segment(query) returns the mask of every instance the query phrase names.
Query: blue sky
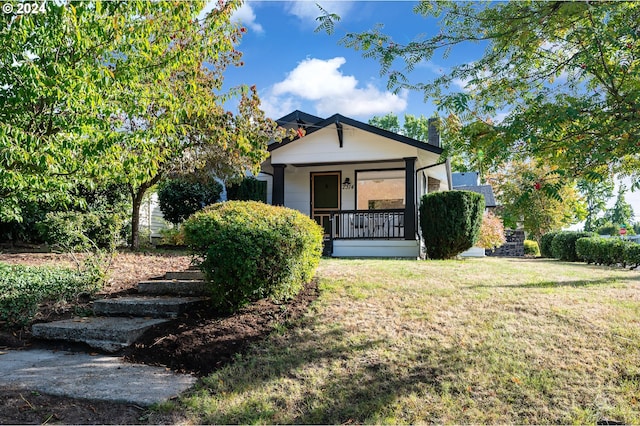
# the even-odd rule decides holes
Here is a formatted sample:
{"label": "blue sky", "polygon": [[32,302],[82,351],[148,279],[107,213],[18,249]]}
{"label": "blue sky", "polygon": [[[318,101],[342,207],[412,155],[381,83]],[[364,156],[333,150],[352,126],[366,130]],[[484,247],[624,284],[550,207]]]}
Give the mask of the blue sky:
{"label": "blue sky", "polygon": [[[292,1],[248,1],[233,16],[248,29],[238,49],[243,52],[244,67],[227,70],[225,83],[231,86],[242,84],[256,85],[262,100],[262,106],[269,117],[276,119],[296,109],[323,117],[338,113],[364,121],[374,116],[393,112],[402,117],[405,113],[430,116],[435,108],[429,101],[425,102],[421,93],[404,91],[395,94],[387,90],[387,78],[380,75],[378,62],[362,57],[361,53],[340,45],[339,40],[346,32],[360,32],[371,28],[377,24],[384,24],[384,32],[390,34],[398,44],[409,42],[421,34],[430,35],[437,33],[438,29],[435,20],[428,20],[411,12],[417,2],[401,1]],[[482,53],[482,48],[476,45],[454,51],[448,59],[437,58],[416,68],[411,74],[412,79],[423,81],[433,78],[453,63],[472,60]],[[334,35],[330,36],[323,32],[314,33],[320,13],[316,2],[328,11],[342,16]]]}

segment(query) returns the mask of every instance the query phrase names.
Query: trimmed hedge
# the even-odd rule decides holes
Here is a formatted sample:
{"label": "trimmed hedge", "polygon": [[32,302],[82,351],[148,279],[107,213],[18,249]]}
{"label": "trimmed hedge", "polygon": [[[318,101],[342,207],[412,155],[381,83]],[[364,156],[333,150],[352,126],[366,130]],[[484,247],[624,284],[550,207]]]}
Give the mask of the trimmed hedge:
{"label": "trimmed hedge", "polygon": [[427,194],[422,197],[419,209],[420,223],[425,245],[427,256],[432,259],[449,259],[470,248],[478,241],[485,203],[482,195],[474,192],[466,191],[446,191]]}
{"label": "trimmed hedge", "polygon": [[202,259],[200,267],[206,275],[213,302],[216,308],[226,311],[233,311],[253,301],[266,297],[282,300],[295,296],[313,276],[322,254],[323,230],[316,222],[298,211],[282,207],[272,206],[254,201],[231,201],[212,205],[190,217],[183,225],[185,241],[195,255]]}
{"label": "trimmed hedge", "polygon": [[525,240],[524,243],[524,253],[525,255],[534,256],[540,256],[540,251],[539,246],[537,242],[533,240]]}
{"label": "trimmed hedge", "polygon": [[640,244],[636,243],[630,243],[625,246],[624,257],[624,262],[633,269],[637,268],[640,264]]}
{"label": "trimmed hedge", "polygon": [[555,235],[551,244],[551,252],[554,258],[566,261],[576,262],[580,259],[576,253],[576,241],[581,238],[597,236],[592,232],[562,231]]}
{"label": "trimmed hedge", "polygon": [[176,225],[181,223],[194,213],[206,206],[219,201],[223,188],[220,183],[212,179],[205,183],[191,180],[185,177],[179,178],[167,179],[160,182],[157,193],[158,197],[159,206],[165,219]]}
{"label": "trimmed hedge", "polygon": [[591,263],[610,266],[619,264],[623,266],[629,265],[633,268],[637,267],[640,263],[640,244],[622,240],[618,238],[589,237],[579,239],[576,243],[576,250],[580,259],[590,264]]}
{"label": "trimmed hedge", "polygon": [[240,183],[228,185],[226,188],[228,200],[251,201],[260,201],[266,204],[267,200],[267,182],[259,180],[254,177],[245,177]]}
{"label": "trimmed hedge", "polygon": [[540,252],[542,257],[549,258],[553,258],[552,249],[552,243],[554,238],[559,232],[553,231],[554,232],[549,232],[541,236],[540,245]]}

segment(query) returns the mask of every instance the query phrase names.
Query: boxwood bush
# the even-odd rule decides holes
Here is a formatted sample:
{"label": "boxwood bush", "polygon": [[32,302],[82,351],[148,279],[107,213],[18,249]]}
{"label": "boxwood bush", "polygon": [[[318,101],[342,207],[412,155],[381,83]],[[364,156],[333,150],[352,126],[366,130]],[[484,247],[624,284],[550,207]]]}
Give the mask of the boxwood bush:
{"label": "boxwood bush", "polygon": [[537,242],[533,240],[525,240],[524,243],[524,254],[528,256],[540,256],[540,251],[539,246]]}
{"label": "boxwood bush", "polygon": [[478,241],[485,203],[482,195],[474,192],[466,191],[447,191],[427,194],[422,197],[419,209],[420,223],[425,245],[427,256],[432,259],[449,259],[470,248]]}
{"label": "boxwood bush", "polygon": [[597,236],[596,234],[591,232],[567,231],[561,231],[556,234],[553,239],[551,245],[551,252],[553,257],[561,260],[575,262],[581,259],[576,255],[576,241],[581,238]]}
{"label": "boxwood bush", "polygon": [[207,278],[214,306],[225,311],[233,311],[246,304],[265,297],[281,300],[295,296],[314,274],[322,253],[323,232],[321,227],[308,217],[297,211],[287,208],[267,205],[256,201],[232,201],[212,205],[190,217],[183,225],[185,241],[195,255],[201,258],[200,266]]}
{"label": "boxwood bush", "polygon": [[542,257],[549,258],[553,258],[552,249],[552,243],[554,238],[558,232],[554,231],[553,232],[549,232],[541,236],[540,245],[540,252]]}

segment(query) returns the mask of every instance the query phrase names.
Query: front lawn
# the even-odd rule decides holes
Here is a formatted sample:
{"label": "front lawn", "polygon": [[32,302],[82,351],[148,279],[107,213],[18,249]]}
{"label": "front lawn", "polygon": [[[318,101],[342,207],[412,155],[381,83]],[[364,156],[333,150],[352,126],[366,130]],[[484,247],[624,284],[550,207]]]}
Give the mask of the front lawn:
{"label": "front lawn", "polygon": [[318,273],[322,294],[302,324],[292,329],[276,328],[274,335],[228,366],[203,380],[200,388],[177,402],[157,408],[188,415],[193,423],[573,423],[594,423],[600,421],[640,422],[640,272],[554,261],[486,258],[462,261],[342,260],[323,260]]}

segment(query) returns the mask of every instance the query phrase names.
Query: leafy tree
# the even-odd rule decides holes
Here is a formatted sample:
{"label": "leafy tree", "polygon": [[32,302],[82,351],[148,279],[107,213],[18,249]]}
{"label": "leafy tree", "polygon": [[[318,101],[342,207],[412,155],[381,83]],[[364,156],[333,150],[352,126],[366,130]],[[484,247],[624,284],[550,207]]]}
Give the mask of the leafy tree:
{"label": "leafy tree", "polygon": [[384,116],[374,116],[369,120],[368,124],[396,133],[418,140],[426,142],[428,138],[429,119],[423,116],[417,117],[410,114],[405,114],[402,127],[400,126],[398,116],[393,113],[389,113]]}
{"label": "leafy tree", "polygon": [[401,133],[402,129],[399,123],[399,120],[397,115],[393,113],[389,113],[383,116],[375,116],[371,118],[368,122],[368,124],[396,133]]}
{"label": "leafy tree", "polygon": [[209,205],[213,204],[219,201],[222,190],[222,185],[213,179],[209,179],[204,182],[196,181],[182,177],[162,180],[158,186],[158,194],[159,206],[166,220],[174,224],[180,224],[194,213]]}
{"label": "leafy tree", "polygon": [[[400,126],[398,116],[393,113],[389,113],[383,116],[374,116],[368,122],[368,124],[421,141],[427,142],[429,130],[429,119],[423,116],[417,117],[410,114],[405,114],[404,117],[403,127]],[[467,153],[456,154],[452,153],[451,159],[452,169],[456,171],[464,172],[468,171],[481,170],[479,167],[474,169],[473,161]],[[457,134],[451,135],[448,132],[451,126],[440,126],[439,131],[444,131],[443,138],[445,143]]]}
{"label": "leafy tree", "polygon": [[619,189],[615,204],[612,208],[607,210],[603,218],[603,222],[609,222],[620,227],[621,225],[625,225],[629,227],[633,224],[633,220],[634,214],[632,206],[625,201],[625,195],[626,189],[622,184]]}
{"label": "leafy tree", "polygon": [[[488,181],[492,186],[501,207],[500,213],[504,221],[505,226],[515,228],[521,224],[525,231],[540,243],[541,236],[550,231],[560,230],[564,227],[582,220],[585,214],[584,205],[572,183],[566,181],[563,176],[557,174],[552,182],[548,177],[553,175],[554,170],[549,166],[538,166],[532,162],[516,162],[510,164],[502,170],[489,176]],[[546,184],[541,183],[546,179]]]}
{"label": "leafy tree", "polygon": [[605,180],[593,181],[594,180],[580,179],[577,183],[577,188],[584,197],[586,202],[587,215],[586,216],[584,228],[585,231],[595,231],[597,217],[606,207],[607,202],[613,195],[614,183],[612,178],[606,178]]}
{"label": "leafy tree", "polygon": [[[640,162],[640,131],[638,111],[640,81],[637,77],[640,64],[640,4],[633,2],[543,2],[530,0],[514,2],[459,2],[455,1],[421,2],[414,8],[415,14],[439,20],[440,32],[428,38],[422,35],[407,43],[401,43],[384,33],[381,25],[367,32],[346,34],[341,43],[379,61],[382,73],[388,75],[390,87],[418,90],[434,100],[440,108],[458,117],[461,127],[471,137],[452,140],[451,148],[458,152],[484,151],[485,160],[496,167],[510,159],[523,161],[529,158],[539,159],[572,177],[598,173],[603,165],[616,168]],[[478,60],[453,66],[448,72],[430,81],[412,81],[409,74],[417,64],[432,60],[437,52],[446,56],[453,47],[475,43],[484,48],[484,54]],[[325,12],[319,19],[322,29],[332,31],[332,16]],[[640,183],[639,167],[625,169]],[[502,121],[491,121],[498,111],[507,115]],[[463,90],[456,90],[456,83],[467,85]]]}
{"label": "leafy tree", "polygon": [[[137,248],[139,209],[144,195],[165,173],[178,169],[189,173],[211,167],[222,175],[234,176],[256,167],[265,155],[266,142],[274,135],[275,124],[261,113],[255,87],[223,91],[223,74],[228,65],[241,65],[240,54],[235,48],[244,30],[230,23],[230,15],[238,5],[237,1],[222,2],[205,17],[199,20],[205,1],[175,2],[149,0],[126,2],[47,2],[47,13],[27,15],[2,15],[0,62],[0,151],[0,217],[21,220],[20,201],[25,200],[64,204],[72,202],[67,191],[78,183],[110,182],[127,184],[132,202],[132,245]],[[241,96],[237,114],[228,113],[222,105],[233,96]]]}
{"label": "leafy tree", "polygon": [[486,249],[494,249],[503,245],[506,241],[503,222],[498,216],[489,211],[484,213],[480,229],[480,233],[478,241],[476,245]]}

